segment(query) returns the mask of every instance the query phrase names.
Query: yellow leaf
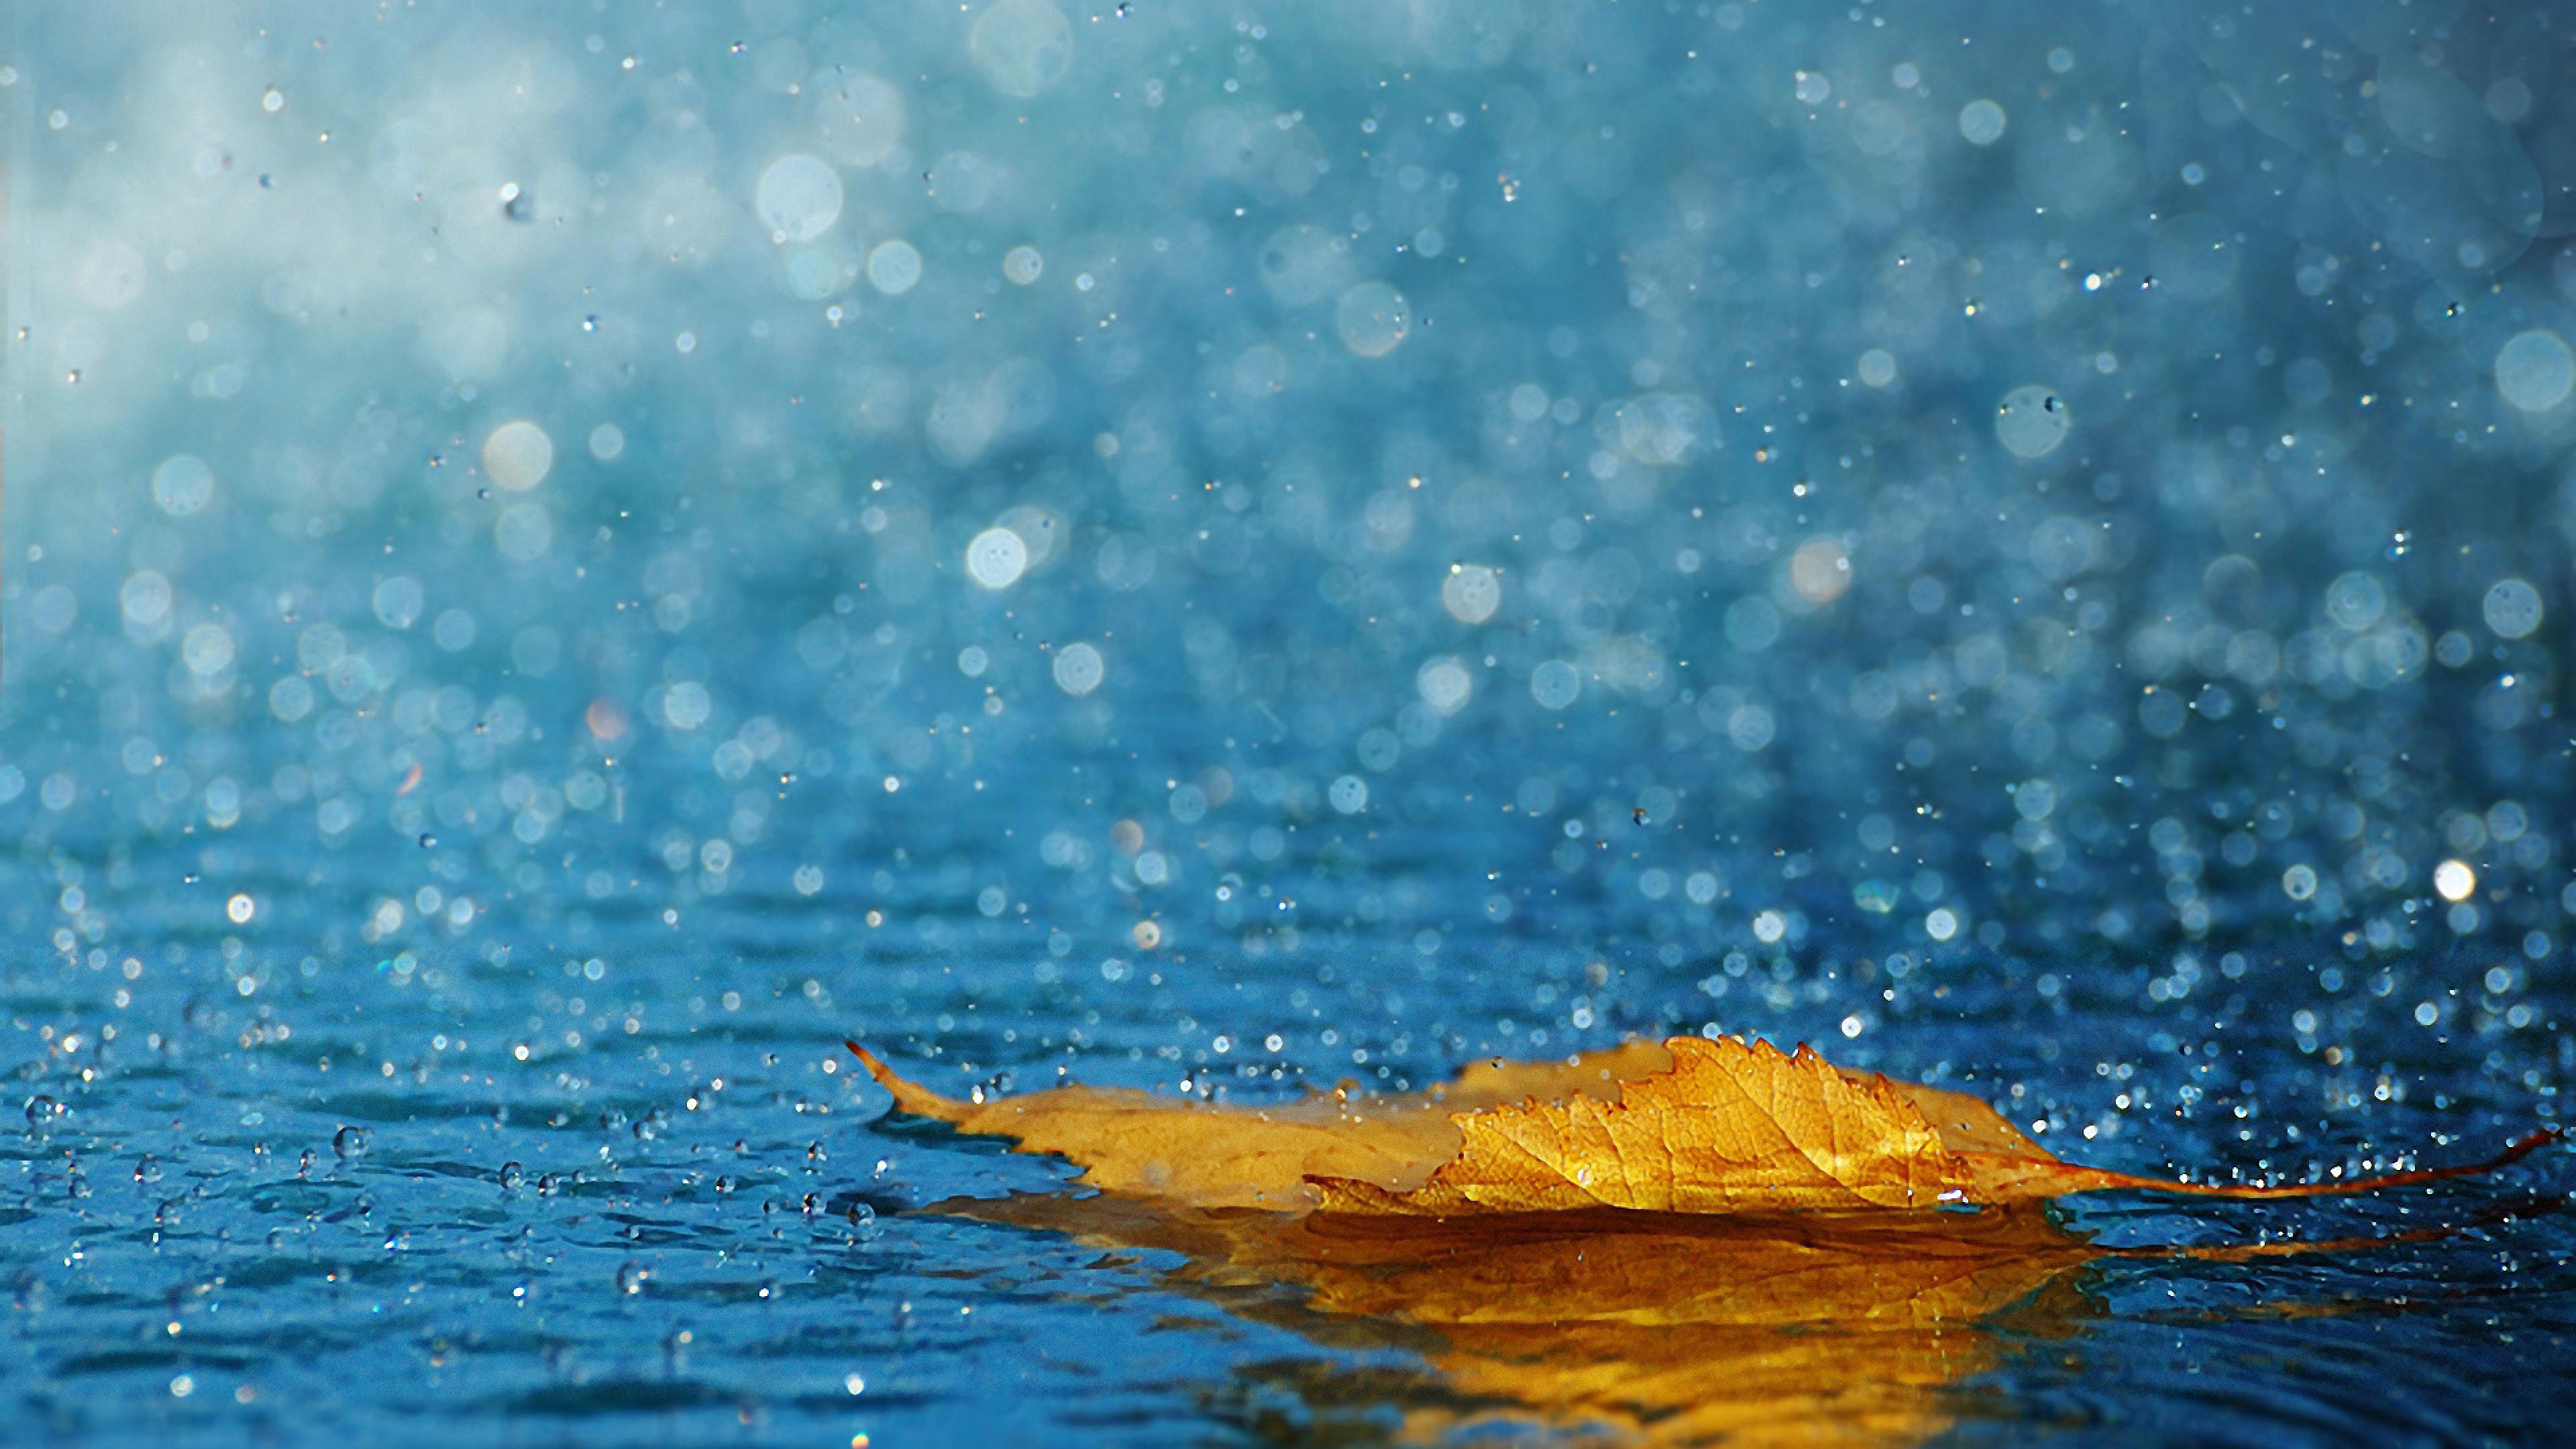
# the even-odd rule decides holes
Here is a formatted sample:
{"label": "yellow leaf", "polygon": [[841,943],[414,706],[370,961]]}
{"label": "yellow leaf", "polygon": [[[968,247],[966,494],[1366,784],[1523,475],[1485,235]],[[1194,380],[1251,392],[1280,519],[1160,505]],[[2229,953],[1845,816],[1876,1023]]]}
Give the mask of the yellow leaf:
{"label": "yellow leaf", "polygon": [[[2038,1198],[2110,1186],[2253,1195],[2353,1190],[2477,1170],[2445,1169],[2320,1188],[2257,1189],[2157,1182],[2061,1162],[1976,1097],[1837,1070],[1807,1049],[1785,1055],[1766,1044],[1679,1037],[1557,1063],[1482,1064],[1425,1093],[1364,1099],[1343,1091],[1273,1107],[1237,1107],[1078,1086],[970,1104],[927,1092],[851,1045],[904,1110],[1075,1160],[1097,1192],[941,1202],[931,1212],[1059,1230],[1089,1241],[1183,1253],[1175,1284],[1339,1343],[1375,1342],[1421,1352],[1450,1390],[1414,1409],[1407,1430],[1431,1438],[1495,1416],[1635,1443],[1760,1445],[1918,1443],[1953,1423],[1964,1379],[1999,1367],[2015,1342],[2056,1333],[2091,1310],[2070,1281],[2107,1252],[2052,1222]],[[2370,1244],[2340,1240],[2120,1253],[2222,1257],[2353,1251]],[[1239,1289],[1258,1284],[1297,1289],[1297,1305]],[[1982,1211],[1929,1211],[1946,1203],[1987,1203]]]}
{"label": "yellow leaf", "polygon": [[847,1044],[903,1109],[1082,1164],[1086,1186],[1196,1206],[1442,1217],[1605,1208],[1694,1214],[1872,1209],[1920,1210],[2018,1201],[2117,1188],[2236,1197],[2317,1196],[2437,1180],[2507,1164],[2557,1136],[2535,1132],[2490,1162],[2326,1183],[2270,1186],[2175,1182],[2064,1163],[1983,1103],[1964,1094],[1838,1070],[1805,1046],[1785,1055],[1766,1042],[1682,1037],[1551,1063],[1483,1064],[1428,1092],[1372,1098],[1341,1090],[1275,1106],[1228,1106],[1126,1090],[1074,1087],[968,1104],[911,1084],[854,1042]]}

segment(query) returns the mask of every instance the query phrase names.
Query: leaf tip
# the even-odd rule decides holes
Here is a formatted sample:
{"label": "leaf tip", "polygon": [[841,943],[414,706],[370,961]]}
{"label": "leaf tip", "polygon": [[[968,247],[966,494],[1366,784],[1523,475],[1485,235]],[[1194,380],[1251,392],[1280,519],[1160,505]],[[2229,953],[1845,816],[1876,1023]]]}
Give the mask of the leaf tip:
{"label": "leaf tip", "polygon": [[845,1039],[843,1044],[858,1060],[876,1083],[891,1094],[898,1108],[908,1113],[953,1123],[962,1122],[970,1109],[967,1105],[909,1081],[853,1039]]}
{"label": "leaf tip", "polygon": [[2556,1126],[2547,1126],[2538,1129],[2516,1140],[2491,1165],[2501,1166],[2516,1162],[2540,1149],[2566,1140],[2566,1130]]}

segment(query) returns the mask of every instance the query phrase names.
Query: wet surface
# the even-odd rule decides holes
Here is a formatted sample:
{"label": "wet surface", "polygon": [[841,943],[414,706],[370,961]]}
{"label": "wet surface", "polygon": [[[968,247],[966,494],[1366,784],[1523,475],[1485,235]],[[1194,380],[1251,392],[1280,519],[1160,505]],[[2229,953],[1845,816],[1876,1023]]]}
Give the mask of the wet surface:
{"label": "wet surface", "polygon": [[[433,955],[406,973],[258,951],[143,967],[38,961],[10,973],[28,1121],[13,1133],[12,1348],[26,1411],[78,1435],[381,1433],[430,1413],[480,1439],[953,1434],[997,1420],[1020,1431],[1198,1442],[1331,1428],[1364,1436],[1528,1412],[1512,1393],[1454,1370],[1476,1347],[1392,1307],[1309,1305],[1300,1277],[1209,1291],[1171,1248],[980,1223],[914,1211],[941,1198],[1049,1191],[1064,1170],[900,1116],[836,1052],[852,1030],[947,1086],[1082,1080],[1259,1097],[1387,1066],[1389,1086],[1508,1045],[1501,1012],[1569,1047],[1695,1025],[1646,1016],[1579,1029],[1527,1008],[1524,981],[1651,1002],[1652,972],[1588,986],[1585,961],[1491,934],[1448,944],[1430,972],[1356,931],[1282,957],[1225,949],[1126,956],[1128,979],[1058,970],[1034,928],[947,917],[966,945],[947,953],[831,938],[845,906],[721,898],[693,908],[702,936],[654,924],[632,948]],[[2033,1282],[1932,1312],[1930,1398],[1887,1422],[1963,1435],[2195,1433],[2343,1438],[2363,1424],[2446,1440],[2527,1431],[2564,1399],[2556,1369],[2571,1307],[2563,1149],[2478,1182],[2304,1203],[2180,1205],[2117,1194],[2073,1208],[2066,1225],[2113,1247],[2457,1233],[2292,1261],[2028,1260]],[[1968,958],[1916,962],[1843,1058],[2014,1096],[2072,1158],[2151,1171],[2288,1176],[2482,1153],[2532,1117],[2530,1095],[2434,1040],[2392,1071],[2401,1101],[2226,1012],[2087,1011]],[[1761,1009],[1775,1035],[1840,1039],[1831,999]],[[1397,980],[1437,1009],[1353,1005]],[[2290,972],[2249,965],[2234,998]],[[2217,1043],[2151,1044],[2193,1025]]]}
{"label": "wet surface", "polygon": [[[2290,1181],[2482,1158],[2559,1115],[2576,1055],[2565,667],[2576,428],[2576,97],[2564,25],[2548,6],[2108,6],[2053,35],[2018,5],[1318,5],[1280,14],[1018,0],[897,18],[802,0],[548,11],[481,3],[367,11],[243,0],[170,12],[9,9],[6,676],[0,679],[0,1064],[14,1084],[0,1146],[0,1393],[28,1432],[68,1442],[1242,1442],[1694,1429],[1651,1391],[1665,1341],[1591,1353],[1643,1386],[1587,1401],[1488,1370],[1546,1354],[1282,1274],[1233,1275],[1114,1225],[920,1211],[1060,1189],[1066,1169],[898,1117],[838,1047],[849,1035],[946,1093],[1092,1083],[1247,1099],[1423,1086],[1469,1063],[1713,1029],[1816,1043],[1838,1062],[1978,1093],[2068,1158],[2133,1172]],[[2085,1200],[2047,1227],[2090,1255],[1930,1317],[1891,1371],[1779,1423],[1971,1442],[2498,1442],[2544,1438],[2576,1394],[2565,1149],[2476,1181],[2301,1204]],[[1728,1362],[1832,1361],[1841,1326],[1724,1325]],[[2119,1252],[2355,1238],[2383,1247],[2231,1259]]]}

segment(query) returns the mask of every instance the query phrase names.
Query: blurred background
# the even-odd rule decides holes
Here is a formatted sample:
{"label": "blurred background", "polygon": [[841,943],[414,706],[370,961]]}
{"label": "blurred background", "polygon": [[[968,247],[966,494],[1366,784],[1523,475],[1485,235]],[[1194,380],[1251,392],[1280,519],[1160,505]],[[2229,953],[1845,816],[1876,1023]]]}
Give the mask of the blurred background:
{"label": "blurred background", "polygon": [[[1787,3],[821,4],[218,3],[18,6],[0,93],[9,113],[6,674],[0,681],[0,883],[35,1183],[83,1154],[233,1152],[254,1178],[351,1130],[481,1175],[559,1149],[605,1184],[671,1155],[716,1077],[788,1115],[703,1130],[811,1173],[804,1108],[869,1100],[830,1060],[843,1033],[913,1057],[945,1089],[1054,1078],[1253,1093],[1346,1075],[1397,1086],[1487,1052],[1524,1056],[1703,1026],[1833,1042],[1839,1060],[1985,1084],[2110,1166],[2282,1170],[2529,1127],[2571,1071],[2565,628],[2576,526],[2576,23],[2550,4]],[[690,1269],[570,1231],[560,1251],[683,1278]],[[24,1271],[62,1278],[59,1232]]]}
{"label": "blurred background", "polygon": [[[1071,929],[1161,917],[1178,946],[1371,914],[1441,933],[1545,896],[1641,896],[1649,935],[1691,953],[1833,925],[1883,946],[2169,944],[2268,925],[2349,929],[2374,949],[2561,931],[2557,621],[2567,561],[2576,94],[2550,13],[2364,3],[2321,17],[2102,8],[2094,37],[2032,33],[1975,4],[1887,23],[1804,7],[1309,6],[1272,22],[1159,6],[1074,13],[1036,2],[900,15],[760,1],[619,13],[448,6],[355,19],[288,4],[33,10],[23,19],[14,194],[8,802],[25,849],[82,848],[293,842],[343,944],[427,883],[474,909],[400,912],[383,940],[472,944],[509,925],[569,934],[596,900],[861,883],[902,863]],[[1293,923],[1213,893],[1278,865],[1293,831],[1350,867]]]}

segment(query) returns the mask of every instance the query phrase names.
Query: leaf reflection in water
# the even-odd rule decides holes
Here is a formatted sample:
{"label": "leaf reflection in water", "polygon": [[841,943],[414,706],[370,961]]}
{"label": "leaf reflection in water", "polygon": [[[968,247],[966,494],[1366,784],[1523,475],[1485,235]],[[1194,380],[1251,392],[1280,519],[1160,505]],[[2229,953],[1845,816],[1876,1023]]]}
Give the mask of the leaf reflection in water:
{"label": "leaf reflection in water", "polygon": [[1443,1219],[1196,1209],[1105,1195],[1045,1195],[941,1202],[930,1212],[1067,1233],[1089,1243],[1178,1252],[1191,1261],[1170,1275],[1173,1286],[1209,1292],[1277,1284],[1298,1292],[1296,1308],[1269,1310],[1222,1292],[1236,1311],[1308,1327],[1337,1344],[1421,1348],[1457,1399],[1410,1410],[1408,1436],[1433,1437],[1496,1414],[1644,1443],[1875,1444],[1918,1442],[1952,1423],[1961,1408],[1958,1385],[2000,1365],[2018,1336],[2069,1334],[2091,1310],[2070,1279],[2101,1252],[2033,1206],[1917,1214],[1692,1215],[1603,1210]]}

